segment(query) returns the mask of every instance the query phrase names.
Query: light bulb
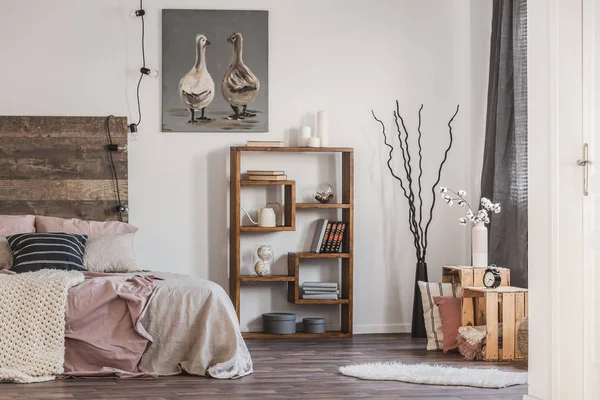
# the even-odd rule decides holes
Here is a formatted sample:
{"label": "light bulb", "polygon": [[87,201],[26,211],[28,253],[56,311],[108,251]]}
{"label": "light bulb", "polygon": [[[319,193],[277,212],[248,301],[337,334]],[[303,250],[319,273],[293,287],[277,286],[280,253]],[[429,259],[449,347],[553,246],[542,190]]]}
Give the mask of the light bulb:
{"label": "light bulb", "polygon": [[157,78],[159,75],[159,71],[156,69],[151,69],[144,67],[143,66],[140,70],[141,73],[148,76],[152,78]]}
{"label": "light bulb", "polygon": [[129,137],[132,140],[136,140],[140,139],[140,136],[138,132],[136,131],[134,132],[130,132]]}
{"label": "light bulb", "polygon": [[141,9],[136,9],[138,10],[132,10],[129,14],[129,16],[132,18],[136,18],[145,15],[145,10]]}

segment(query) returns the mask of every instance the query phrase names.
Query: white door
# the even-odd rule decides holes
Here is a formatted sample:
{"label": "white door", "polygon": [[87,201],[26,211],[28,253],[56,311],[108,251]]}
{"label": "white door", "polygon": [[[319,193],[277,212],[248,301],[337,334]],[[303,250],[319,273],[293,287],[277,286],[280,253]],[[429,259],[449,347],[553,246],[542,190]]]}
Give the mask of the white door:
{"label": "white door", "polygon": [[584,344],[583,349],[584,399],[600,399],[600,239],[600,0],[584,1],[583,24],[583,134],[581,173],[583,212],[583,334]]}

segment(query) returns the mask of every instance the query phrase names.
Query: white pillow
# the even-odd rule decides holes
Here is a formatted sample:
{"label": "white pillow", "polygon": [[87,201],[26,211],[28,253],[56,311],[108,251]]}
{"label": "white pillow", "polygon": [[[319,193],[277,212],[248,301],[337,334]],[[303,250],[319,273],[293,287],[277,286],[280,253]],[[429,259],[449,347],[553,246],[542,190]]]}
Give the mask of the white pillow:
{"label": "white pillow", "polygon": [[120,233],[116,234],[109,234],[89,237],[86,246],[84,261],[85,268],[92,272],[134,272],[139,271],[136,260],[134,250],[134,233]]}
{"label": "white pillow", "polygon": [[427,336],[427,350],[439,350],[443,349],[443,330],[438,307],[434,302],[433,297],[438,296],[443,296],[458,297],[456,289],[452,283],[431,283],[419,281],[418,285],[420,289],[424,315],[424,319]]}
{"label": "white pillow", "polygon": [[0,236],[0,269],[10,269],[12,265],[13,260],[12,253],[10,246],[5,236]]}

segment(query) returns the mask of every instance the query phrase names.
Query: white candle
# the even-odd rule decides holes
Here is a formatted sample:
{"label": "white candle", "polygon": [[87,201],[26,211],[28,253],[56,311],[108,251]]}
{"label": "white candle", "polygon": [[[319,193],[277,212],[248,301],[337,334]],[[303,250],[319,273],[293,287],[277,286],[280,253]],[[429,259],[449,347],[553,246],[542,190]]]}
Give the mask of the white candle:
{"label": "white candle", "polygon": [[320,147],[320,139],[317,137],[310,137],[308,140],[308,147],[316,147],[316,148]]}
{"label": "white candle", "polygon": [[309,126],[302,126],[300,129],[299,133],[298,142],[299,147],[307,147],[308,145],[308,140],[310,139],[311,135],[311,127]]}
{"label": "white candle", "polygon": [[320,138],[321,146],[326,147],[328,146],[328,117],[326,111],[322,110],[317,112],[317,136]]}

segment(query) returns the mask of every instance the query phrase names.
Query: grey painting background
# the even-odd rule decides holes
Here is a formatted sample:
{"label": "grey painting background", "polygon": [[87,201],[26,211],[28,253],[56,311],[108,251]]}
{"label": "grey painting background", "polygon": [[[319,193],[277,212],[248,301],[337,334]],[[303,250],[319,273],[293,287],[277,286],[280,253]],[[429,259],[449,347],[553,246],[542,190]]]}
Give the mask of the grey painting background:
{"label": "grey painting background", "polygon": [[[268,11],[224,10],[162,10],[162,132],[268,132]],[[222,96],[221,85],[224,76],[227,71],[233,51],[233,46],[226,41],[235,30],[243,35],[243,61],[260,81],[260,88],[257,98],[248,105],[248,110],[256,113],[256,117],[247,118],[243,121],[230,121],[225,118],[234,112]],[[211,43],[206,49],[206,61],[207,69],[215,84],[215,96],[213,101],[206,109],[206,116],[216,120],[206,123],[186,123],[190,118],[190,111],[181,100],[179,94],[179,82],[184,75],[188,73],[195,63],[196,51],[196,34],[204,34]]]}

